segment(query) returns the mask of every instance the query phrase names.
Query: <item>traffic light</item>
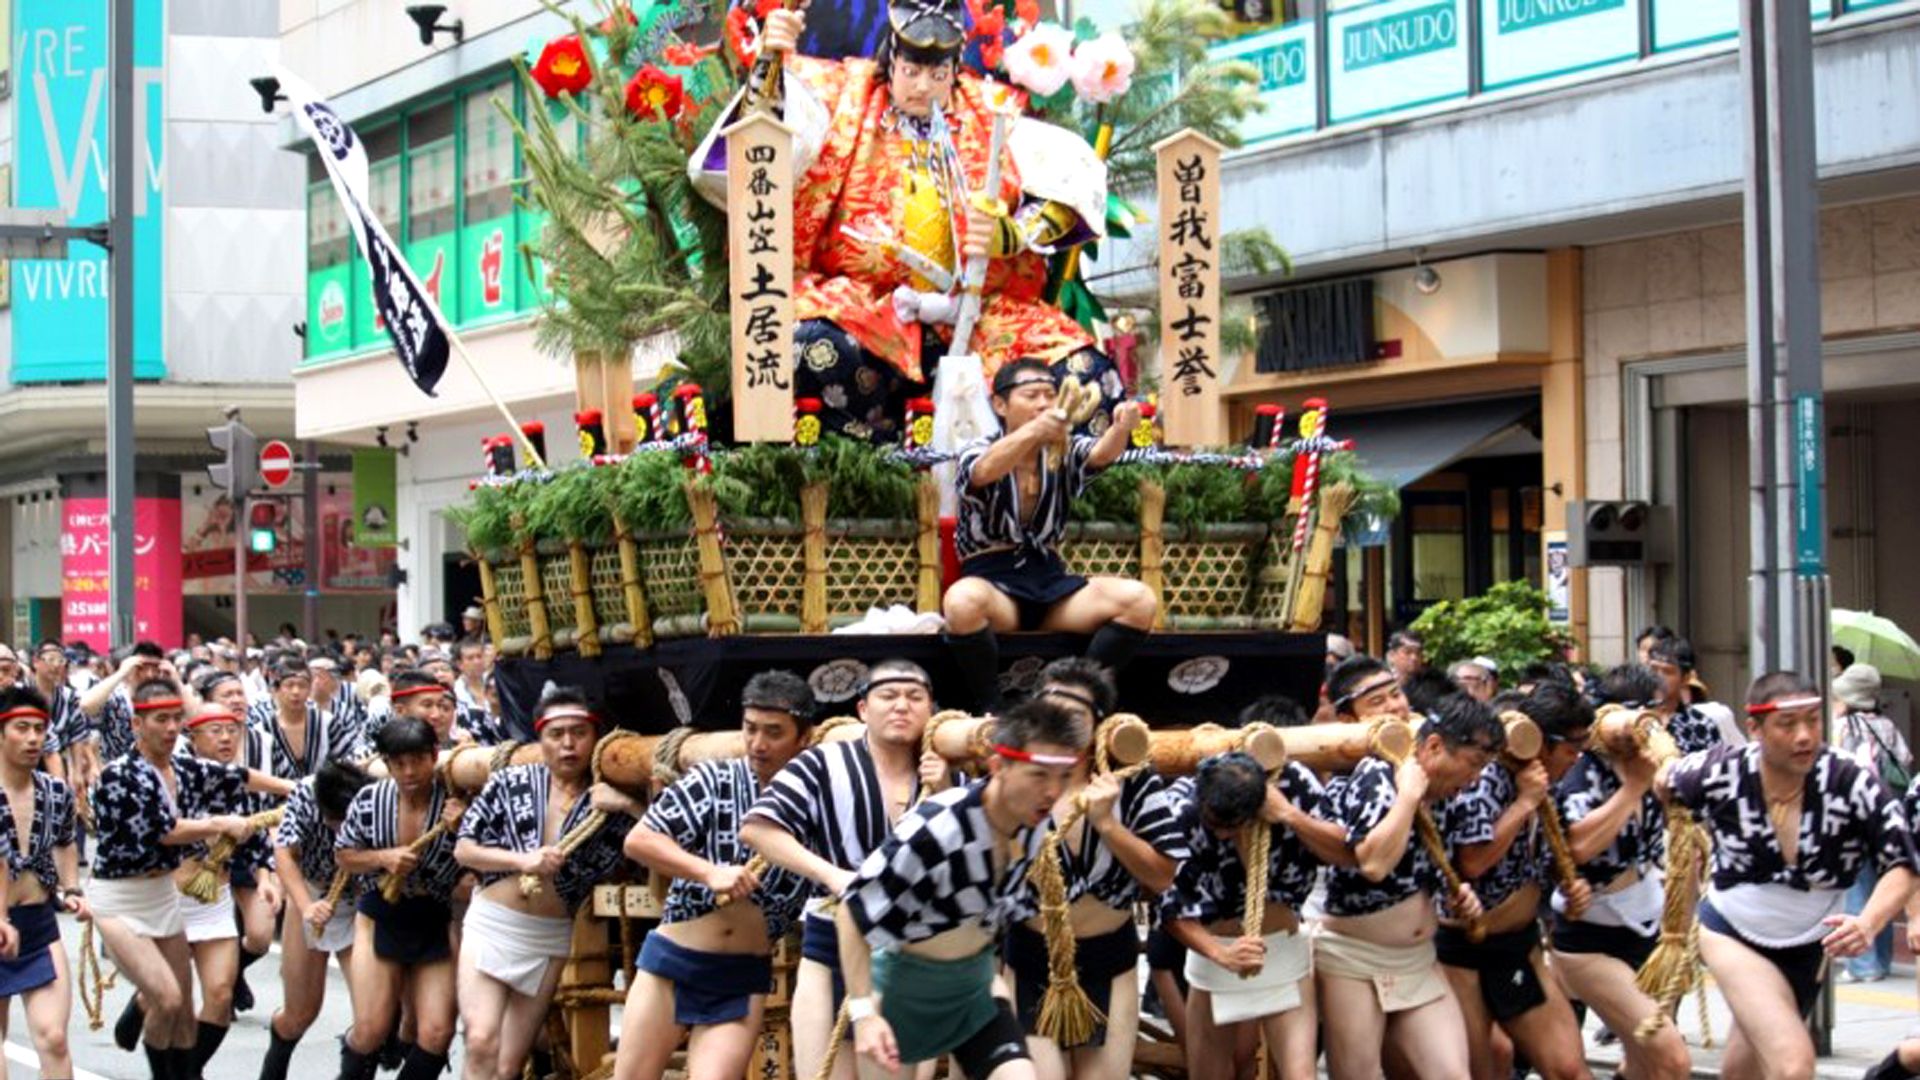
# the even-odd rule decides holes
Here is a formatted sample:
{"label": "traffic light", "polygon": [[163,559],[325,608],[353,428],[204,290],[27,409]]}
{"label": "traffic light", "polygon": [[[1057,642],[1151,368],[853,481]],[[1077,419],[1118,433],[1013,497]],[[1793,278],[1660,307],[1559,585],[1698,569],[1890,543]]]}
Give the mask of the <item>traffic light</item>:
{"label": "traffic light", "polygon": [[270,554],[276,549],[277,543],[276,523],[278,508],[274,501],[254,501],[249,508],[249,551],[258,554]]}
{"label": "traffic light", "polygon": [[1654,505],[1641,501],[1571,501],[1568,505],[1568,557],[1571,566],[1641,566],[1671,562],[1673,558],[1673,517],[1671,508]]}
{"label": "traffic light", "polygon": [[221,425],[207,428],[208,441],[223,457],[223,461],[209,465],[206,470],[211,484],[238,500],[243,498],[259,484],[259,438],[235,417]]}

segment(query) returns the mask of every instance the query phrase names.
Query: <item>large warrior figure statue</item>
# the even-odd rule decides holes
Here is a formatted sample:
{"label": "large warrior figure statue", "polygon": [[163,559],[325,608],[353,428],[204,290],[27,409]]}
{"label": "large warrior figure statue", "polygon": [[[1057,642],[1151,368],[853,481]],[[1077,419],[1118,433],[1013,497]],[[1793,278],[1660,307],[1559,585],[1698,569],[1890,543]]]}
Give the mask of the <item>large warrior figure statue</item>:
{"label": "large warrior figure statue", "polygon": [[[746,107],[772,107],[795,132],[796,396],[821,399],[826,427],[858,438],[895,439],[906,401],[928,394],[943,358],[978,357],[979,375],[954,379],[957,362],[942,379],[940,409],[976,409],[982,431],[956,427],[953,442],[992,433],[985,388],[1001,365],[1031,357],[1100,390],[1102,406],[1087,423],[1096,435],[1125,389],[1115,367],[1073,319],[1044,301],[1048,254],[1103,236],[1107,198],[1104,166],[1079,134],[1016,115],[1022,93],[963,70],[968,31],[959,0],[893,0],[877,57],[834,61],[794,55],[807,24],[804,10],[773,10],[760,37],[759,58],[785,64],[778,102],[739,101],[722,115],[690,162],[689,174],[705,196],[723,206],[726,198],[724,128]],[[969,287],[969,264],[985,269],[984,286]],[[760,67],[742,97],[757,97]]]}

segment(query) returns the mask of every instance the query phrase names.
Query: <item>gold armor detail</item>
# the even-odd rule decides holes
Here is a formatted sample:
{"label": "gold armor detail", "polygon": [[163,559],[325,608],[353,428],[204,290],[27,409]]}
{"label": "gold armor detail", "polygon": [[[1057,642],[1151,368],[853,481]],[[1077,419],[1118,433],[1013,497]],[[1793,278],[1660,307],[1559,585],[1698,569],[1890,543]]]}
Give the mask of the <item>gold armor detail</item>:
{"label": "gold armor detail", "polygon": [[[903,170],[904,192],[901,229],[903,245],[951,273],[955,265],[954,224],[939,185],[929,169],[920,163],[928,159],[927,143],[916,143],[913,160],[917,163]],[[934,286],[919,275],[911,274],[912,287],[920,291],[933,291]]]}

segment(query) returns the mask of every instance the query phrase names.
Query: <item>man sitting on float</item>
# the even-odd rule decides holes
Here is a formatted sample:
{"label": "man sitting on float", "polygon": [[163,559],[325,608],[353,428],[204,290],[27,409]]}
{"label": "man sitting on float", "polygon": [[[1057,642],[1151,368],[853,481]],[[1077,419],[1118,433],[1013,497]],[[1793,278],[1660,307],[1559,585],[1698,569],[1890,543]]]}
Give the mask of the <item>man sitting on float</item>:
{"label": "man sitting on float", "polygon": [[[996,191],[986,192],[997,97],[1018,103],[1020,93],[962,70],[968,36],[958,0],[897,0],[888,7],[889,29],[875,59],[826,60],[792,55],[807,22],[804,10],[776,10],[767,16],[759,52],[784,55],[784,121],[795,130],[794,240],[796,396],[821,399],[827,429],[882,442],[896,439],[906,400],[927,395],[942,355],[977,352],[986,381],[1015,357],[1033,357],[1100,390],[1101,406],[1086,423],[1091,434],[1105,430],[1110,409],[1126,392],[1118,371],[1075,320],[1044,301],[1048,255],[1104,235],[1107,168],[1078,134],[1028,118],[1011,120]],[[726,205],[725,146],[718,131],[738,117],[737,101],[708,134],[690,163],[689,174],[703,196]],[[971,340],[951,345],[963,300],[964,260],[990,258]],[[975,382],[953,392],[984,406],[984,386]],[[956,428],[960,440],[985,433]]]}
{"label": "man sitting on float", "polygon": [[1040,630],[1093,633],[1086,656],[1117,673],[1146,639],[1158,610],[1156,595],[1140,581],[1113,577],[1083,577],[1069,572],[1057,548],[1067,524],[1071,502],[1082,493],[1090,475],[1115,462],[1125,450],[1140,407],[1125,401],[1114,410],[1113,422],[1098,439],[1069,434],[1067,415],[1058,407],[1053,373],[1039,360],[1020,358],[1000,367],[993,380],[992,405],[1005,430],[999,437],[977,439],[960,450],[955,481],[959,497],[955,542],[962,575],[943,597],[946,636],[978,709],[998,708],[998,650],[995,631]]}

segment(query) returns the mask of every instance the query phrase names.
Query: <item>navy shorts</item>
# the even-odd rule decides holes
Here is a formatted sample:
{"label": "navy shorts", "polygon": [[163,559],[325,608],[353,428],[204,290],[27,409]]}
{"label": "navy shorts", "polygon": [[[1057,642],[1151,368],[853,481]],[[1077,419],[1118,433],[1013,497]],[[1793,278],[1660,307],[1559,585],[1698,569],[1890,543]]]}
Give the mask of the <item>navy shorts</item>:
{"label": "navy shorts", "polygon": [[750,1011],[752,995],[770,993],[773,984],[771,958],[763,955],[711,953],[684,947],[656,931],[646,937],[637,964],[639,969],[671,982],[674,988],[674,1023],[683,1027],[726,1023],[744,1019]]}

